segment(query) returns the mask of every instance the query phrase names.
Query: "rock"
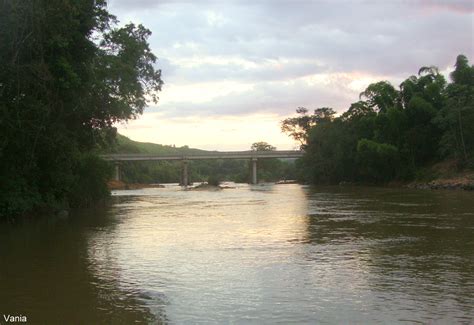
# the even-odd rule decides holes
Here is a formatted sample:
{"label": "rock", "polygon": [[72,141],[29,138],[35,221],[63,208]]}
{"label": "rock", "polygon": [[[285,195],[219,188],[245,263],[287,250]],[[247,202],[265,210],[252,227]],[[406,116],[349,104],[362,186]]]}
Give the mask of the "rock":
{"label": "rock", "polygon": [[205,183],[199,185],[198,186],[192,187],[190,187],[185,190],[195,190],[193,191],[199,190],[216,191],[222,190],[223,189],[219,186],[210,185]]}

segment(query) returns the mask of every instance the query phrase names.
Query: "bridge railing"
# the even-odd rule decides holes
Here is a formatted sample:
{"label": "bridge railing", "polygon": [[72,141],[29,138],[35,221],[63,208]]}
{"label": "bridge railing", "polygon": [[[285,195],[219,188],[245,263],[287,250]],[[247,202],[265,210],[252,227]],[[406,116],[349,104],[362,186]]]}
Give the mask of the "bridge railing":
{"label": "bridge railing", "polygon": [[281,150],[277,151],[245,151],[209,152],[197,153],[175,154],[105,154],[100,156],[104,159],[111,161],[138,161],[161,160],[193,160],[216,159],[236,159],[269,158],[297,158],[302,157],[304,153],[303,151],[287,150]]}

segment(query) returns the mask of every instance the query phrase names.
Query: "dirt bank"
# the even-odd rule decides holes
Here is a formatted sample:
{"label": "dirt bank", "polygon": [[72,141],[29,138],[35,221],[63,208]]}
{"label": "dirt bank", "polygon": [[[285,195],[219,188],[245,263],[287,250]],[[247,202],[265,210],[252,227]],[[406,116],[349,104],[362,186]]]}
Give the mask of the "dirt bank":
{"label": "dirt bank", "polygon": [[474,190],[474,170],[468,169],[463,169],[461,170],[457,167],[456,162],[451,160],[438,163],[422,171],[424,173],[424,177],[405,186],[410,188],[425,189],[439,189],[462,190]]}

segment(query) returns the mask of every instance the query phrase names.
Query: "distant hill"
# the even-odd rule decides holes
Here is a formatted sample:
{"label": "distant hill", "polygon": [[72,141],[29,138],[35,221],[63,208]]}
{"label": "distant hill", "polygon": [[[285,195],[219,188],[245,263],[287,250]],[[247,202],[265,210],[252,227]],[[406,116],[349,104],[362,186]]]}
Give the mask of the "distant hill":
{"label": "distant hill", "polygon": [[209,152],[201,149],[189,148],[188,146],[176,147],[168,145],[164,145],[146,142],[141,142],[135,141],[123,135],[117,134],[116,140],[116,144],[107,150],[105,151],[108,153],[132,153],[155,154],[181,154],[196,153]]}

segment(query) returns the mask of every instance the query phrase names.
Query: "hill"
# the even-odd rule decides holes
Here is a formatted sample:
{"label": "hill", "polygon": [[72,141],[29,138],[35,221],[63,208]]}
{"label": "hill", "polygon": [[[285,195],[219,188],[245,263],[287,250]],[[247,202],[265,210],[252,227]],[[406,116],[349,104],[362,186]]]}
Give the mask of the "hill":
{"label": "hill", "polygon": [[190,148],[187,146],[177,147],[169,145],[164,145],[146,142],[141,142],[135,141],[121,134],[117,134],[116,139],[116,143],[112,146],[108,148],[103,152],[108,153],[132,153],[155,154],[179,154],[196,153],[209,152],[201,149]]}

